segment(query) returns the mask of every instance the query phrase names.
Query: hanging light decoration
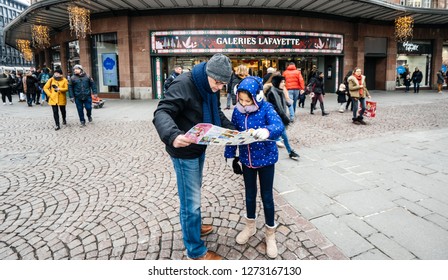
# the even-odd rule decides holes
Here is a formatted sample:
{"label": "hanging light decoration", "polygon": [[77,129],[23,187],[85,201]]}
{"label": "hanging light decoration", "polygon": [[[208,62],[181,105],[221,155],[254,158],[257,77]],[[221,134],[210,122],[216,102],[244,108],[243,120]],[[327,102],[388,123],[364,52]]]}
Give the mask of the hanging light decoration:
{"label": "hanging light decoration", "polygon": [[76,38],[81,38],[79,37],[85,38],[86,34],[90,32],[91,31],[90,27],[90,10],[80,7],[72,5],[70,5],[69,7],[68,5],[69,23],[70,28],[72,35],[74,31]]}
{"label": "hanging light decoration", "polygon": [[48,26],[40,25],[32,25],[32,33],[33,45],[37,48],[42,49],[46,48],[50,46],[50,38],[49,31],[50,31]]}
{"label": "hanging light decoration", "polygon": [[33,51],[30,49],[26,49],[22,52],[23,54],[23,56],[26,61],[32,61],[33,59]]}
{"label": "hanging light decoration", "polygon": [[395,36],[397,41],[399,42],[403,42],[407,41],[413,37],[413,33],[414,19],[410,16],[403,16],[395,19]]}
{"label": "hanging light decoration", "polygon": [[22,52],[27,49],[31,49],[30,45],[30,41],[29,40],[21,39],[17,39],[16,41],[17,49],[21,52]]}
{"label": "hanging light decoration", "polygon": [[31,44],[29,40],[21,39],[17,39],[16,42],[18,50],[22,53],[25,60],[28,61],[32,61],[33,59],[33,52],[31,49]]}

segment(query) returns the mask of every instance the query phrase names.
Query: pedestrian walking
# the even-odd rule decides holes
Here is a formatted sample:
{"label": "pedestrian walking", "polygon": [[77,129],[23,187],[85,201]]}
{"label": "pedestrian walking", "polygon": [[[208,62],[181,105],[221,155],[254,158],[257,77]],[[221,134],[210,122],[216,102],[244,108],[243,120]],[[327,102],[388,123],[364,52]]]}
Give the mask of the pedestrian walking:
{"label": "pedestrian walking", "polygon": [[413,73],[411,77],[414,87],[414,93],[419,93],[420,84],[423,78],[423,74],[422,73],[417,66],[416,68],[415,66],[415,71]]}
{"label": "pedestrian walking", "polygon": [[440,69],[437,73],[437,81],[438,89],[438,93],[442,93],[442,90],[445,78],[444,77],[443,71],[441,70]]}
{"label": "pedestrian walking", "polygon": [[266,96],[267,101],[271,103],[281,119],[285,128],[282,132],[281,137],[283,140],[284,145],[287,151],[290,158],[294,160],[298,160],[300,156],[296,151],[291,148],[287,134],[286,129],[290,122],[290,120],[287,114],[287,103],[284,95],[285,85],[285,78],[282,76],[272,76],[272,85]]}
{"label": "pedestrian walking", "polygon": [[337,92],[337,102],[338,102],[340,106],[338,111],[341,113],[344,113],[344,108],[346,104],[347,100],[347,97],[346,99],[348,89],[347,89],[345,84],[343,81],[339,86]]}
{"label": "pedestrian walking", "polygon": [[310,112],[310,114],[314,114],[315,107],[317,103],[317,101],[319,101],[322,115],[323,116],[329,115],[329,113],[324,111],[324,96],[325,94],[323,76],[324,78],[324,73],[319,71],[317,74],[317,77],[315,76],[312,78],[308,86],[310,89],[310,93],[313,97],[312,98],[312,102]]}
{"label": "pedestrian walking", "polygon": [[184,73],[175,79],[165,94],[165,98],[160,101],[154,113],[153,122],[160,137],[163,142],[172,161],[176,174],[179,200],[180,204],[180,220],[185,248],[189,259],[202,260],[219,260],[223,258],[216,253],[208,250],[200,236],[209,233],[214,229],[209,225],[201,225],[201,189],[206,146],[194,144],[193,140],[185,136],[185,132],[198,123],[209,123],[231,129],[236,129],[219,108],[219,92],[230,80],[232,72],[232,65],[230,60],[226,55],[216,54],[207,62],[203,62],[193,67],[192,71]]}
{"label": "pedestrian walking", "polygon": [[39,103],[39,96],[37,96],[37,100],[36,105],[40,105],[38,104],[44,105],[46,101],[47,102],[48,102],[47,97],[43,89],[43,88],[46,83],[51,77],[50,73],[50,69],[46,67],[44,67],[39,75],[38,74],[37,80],[39,81],[40,97],[41,101]]}
{"label": "pedestrian walking", "polygon": [[70,79],[69,86],[69,95],[71,103],[75,102],[80,122],[82,127],[86,124],[84,112],[84,108],[85,108],[87,116],[89,122],[92,122],[92,94],[96,97],[98,97],[97,93],[97,89],[95,83],[91,77],[85,73],[84,68],[78,64],[73,67],[73,75]]}
{"label": "pedestrian walking", "polygon": [[409,69],[410,68],[406,68],[406,72],[403,74],[405,74],[404,77],[404,84],[406,88],[405,91],[405,93],[408,93],[410,88],[411,80],[411,75]]}
{"label": "pedestrian walking", "polygon": [[302,76],[301,71],[297,70],[294,62],[290,62],[287,68],[283,73],[286,83],[286,88],[288,91],[290,99],[294,101],[291,108],[290,106],[290,121],[294,121],[297,104],[299,98],[299,94],[303,92],[305,87],[304,80]]}
{"label": "pedestrian walking", "polygon": [[66,98],[66,94],[68,90],[68,83],[67,79],[63,77],[63,73],[61,69],[56,69],[54,72],[53,77],[49,79],[46,83],[43,88],[48,100],[48,104],[52,107],[53,115],[55,123],[55,130],[60,130],[60,125],[59,110],[61,111],[62,119],[62,124],[66,126],[66,105],[67,101]]}
{"label": "pedestrian walking", "polygon": [[[353,73],[353,75],[348,78],[349,90],[352,98],[353,106],[353,116],[352,120],[354,124],[359,125],[359,124],[366,125],[366,123],[363,119],[363,116],[366,109],[366,102],[365,98],[371,98],[369,91],[367,89],[365,80],[366,78],[362,73],[362,71],[358,66]],[[361,105],[361,110],[358,116],[358,100]]]}
{"label": "pedestrian walking", "polygon": [[8,99],[9,103],[9,105],[13,105],[12,100],[12,86],[13,80],[8,71],[3,71],[5,72],[0,73],[0,92],[2,97],[3,105],[6,105],[6,99]]}
{"label": "pedestrian walking", "polygon": [[26,101],[26,97],[23,84],[23,72],[19,71],[17,73],[17,83],[16,88],[19,98],[19,102],[24,102]]}
{"label": "pedestrian walking", "polygon": [[[260,192],[262,200],[265,219],[265,231],[266,253],[270,258],[275,258],[278,254],[275,235],[277,225],[275,222],[275,208],[273,194],[273,187],[275,164],[278,160],[278,150],[274,141],[261,141],[239,146],[239,159],[242,164],[242,168],[245,188],[246,216],[246,221],[244,229],[235,237],[238,244],[246,244],[249,240],[256,232],[256,218],[257,178],[259,178]],[[249,129],[253,129],[253,135],[260,140],[274,140],[278,138],[284,130],[284,126],[280,117],[270,103],[265,101],[262,96],[263,86],[261,78],[257,77],[249,76],[242,81],[238,86],[237,92],[238,96],[238,102],[233,112],[232,118],[232,122],[236,127],[238,131],[245,131]],[[225,153],[225,159],[235,158],[237,146],[226,146]]]}
{"label": "pedestrian walking", "polygon": [[31,72],[33,71],[27,71],[26,74],[23,79],[23,83],[24,91],[26,95],[28,107],[32,107],[32,103],[36,101],[36,96],[38,93],[38,82],[37,77]]}

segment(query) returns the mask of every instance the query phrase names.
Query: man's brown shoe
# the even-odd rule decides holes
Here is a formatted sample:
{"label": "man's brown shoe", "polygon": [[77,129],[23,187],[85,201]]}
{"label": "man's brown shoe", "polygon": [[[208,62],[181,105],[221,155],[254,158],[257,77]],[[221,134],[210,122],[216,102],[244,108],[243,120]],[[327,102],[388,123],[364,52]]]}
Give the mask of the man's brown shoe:
{"label": "man's brown shoe", "polygon": [[201,225],[201,236],[205,236],[209,234],[213,231],[213,226],[211,225]]}
{"label": "man's brown shoe", "polygon": [[211,251],[207,251],[207,252],[204,256],[197,258],[188,258],[191,260],[222,260],[223,258],[219,255],[216,253]]}

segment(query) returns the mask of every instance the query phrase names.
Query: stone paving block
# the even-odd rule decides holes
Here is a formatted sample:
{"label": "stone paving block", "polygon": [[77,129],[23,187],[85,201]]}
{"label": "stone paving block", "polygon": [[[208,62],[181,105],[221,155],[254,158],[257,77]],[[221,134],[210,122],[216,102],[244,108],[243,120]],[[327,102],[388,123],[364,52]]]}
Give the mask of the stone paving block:
{"label": "stone paving block", "polygon": [[390,258],[377,249],[373,249],[356,256],[351,259],[355,260],[389,260]]}
{"label": "stone paving block", "polygon": [[445,217],[436,213],[432,213],[434,214],[430,214],[424,217],[427,220],[432,222],[437,225],[446,230],[448,230],[448,219]]}
{"label": "stone paving block", "polygon": [[343,216],[348,214],[351,213],[350,209],[348,209],[336,201],[334,201],[329,205],[327,206],[328,212],[337,217]]}
{"label": "stone paving block", "polygon": [[420,201],[417,202],[417,204],[428,209],[433,212],[438,213],[438,214],[443,216],[446,218],[448,218],[448,200],[446,204],[437,199],[439,198],[427,198],[429,199],[424,199]]}
{"label": "stone paving block", "polygon": [[332,242],[348,257],[352,257],[364,252],[373,248],[373,246],[369,243],[361,236],[346,225],[341,222],[335,217],[331,215],[320,217],[312,220],[313,224]]}
{"label": "stone paving block", "polygon": [[[377,215],[371,216],[365,219],[368,223],[390,238],[401,246],[405,248],[419,259],[448,259],[448,236],[444,230],[430,222],[414,215],[401,208],[395,208]],[[427,250],[427,248],[431,248],[431,250]],[[433,238],[428,238],[429,235]]]}
{"label": "stone paving block", "polygon": [[377,249],[385,254],[389,258],[396,260],[411,260],[415,258],[411,253],[401,246],[383,234],[379,233],[376,233],[367,238]]}
{"label": "stone paving block", "polygon": [[432,213],[432,212],[424,207],[423,207],[416,203],[409,201],[405,199],[398,199],[400,200],[395,200],[394,203],[401,206],[408,211],[416,215],[417,216],[423,217]]}
{"label": "stone paving block", "polygon": [[301,189],[297,189],[297,190],[291,193],[284,194],[288,197],[289,202],[296,206],[298,211],[306,218],[309,219],[319,216],[324,215],[329,213],[319,202],[314,201],[320,198],[307,193]]}
{"label": "stone paving block", "polygon": [[403,171],[394,175],[393,180],[399,182],[403,185],[427,196],[430,197],[436,198],[442,201],[448,201],[448,194],[444,185],[440,183],[440,181],[429,176],[424,176],[420,174],[406,170]]}
{"label": "stone paving block", "polygon": [[350,228],[360,235],[365,238],[368,237],[377,232],[377,229],[376,229],[372,227],[361,218],[352,214],[349,215],[341,216],[340,221],[345,224]]}
{"label": "stone paving block", "polygon": [[357,215],[362,217],[386,210],[397,206],[396,204],[385,198],[385,191],[378,189],[373,189],[371,190],[364,190],[353,192],[345,193],[340,195],[334,198],[341,204],[346,207],[352,211]]}
{"label": "stone paving block", "polygon": [[416,202],[420,200],[428,198],[428,196],[422,193],[416,191],[410,188],[406,187],[402,185],[398,185],[400,186],[395,186],[390,189],[391,192],[395,193],[401,197],[407,199],[405,200]]}

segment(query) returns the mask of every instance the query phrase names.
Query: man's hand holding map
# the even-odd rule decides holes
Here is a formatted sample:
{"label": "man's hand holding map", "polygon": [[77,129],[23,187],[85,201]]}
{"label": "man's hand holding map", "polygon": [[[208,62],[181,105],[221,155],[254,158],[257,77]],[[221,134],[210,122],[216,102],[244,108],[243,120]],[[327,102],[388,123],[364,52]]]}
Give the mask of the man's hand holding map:
{"label": "man's hand holding map", "polygon": [[244,132],[240,132],[235,130],[231,130],[217,126],[207,123],[199,123],[189,130],[185,135],[185,136],[190,138],[194,140],[196,144],[207,145],[244,145],[259,141],[263,141],[253,136],[254,129],[250,129]]}

